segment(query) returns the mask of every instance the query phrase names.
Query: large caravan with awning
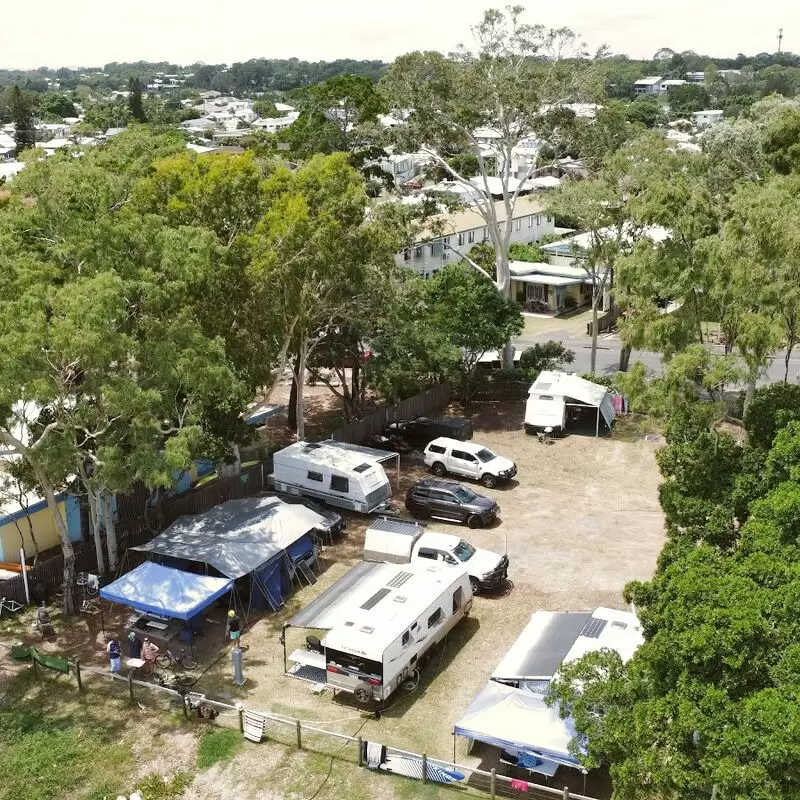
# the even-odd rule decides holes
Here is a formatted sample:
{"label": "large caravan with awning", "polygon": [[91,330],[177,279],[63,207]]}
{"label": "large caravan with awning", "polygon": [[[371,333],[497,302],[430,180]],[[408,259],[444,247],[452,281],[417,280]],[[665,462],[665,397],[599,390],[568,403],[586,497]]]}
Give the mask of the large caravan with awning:
{"label": "large caravan with awning", "polygon": [[[274,471],[271,477],[275,488],[280,491],[317,498],[331,505],[366,513],[387,507],[391,495],[389,480],[383,467],[376,458],[371,458],[366,447],[357,451],[345,449],[336,442],[310,443],[301,441],[293,444],[273,454]],[[375,451],[379,456],[382,451]]]}
{"label": "large caravan with awning", "polygon": [[359,703],[383,702],[405,682],[414,687],[419,679],[418,671],[432,647],[440,643],[461,619],[467,615],[472,605],[472,593],[468,573],[460,566],[420,562],[400,565],[362,562],[337,582],[289,621],[286,627],[300,627],[325,632],[321,641],[312,636],[308,638],[309,648],[294,651],[288,658],[296,665],[314,668],[315,676],[335,689],[351,692]]}

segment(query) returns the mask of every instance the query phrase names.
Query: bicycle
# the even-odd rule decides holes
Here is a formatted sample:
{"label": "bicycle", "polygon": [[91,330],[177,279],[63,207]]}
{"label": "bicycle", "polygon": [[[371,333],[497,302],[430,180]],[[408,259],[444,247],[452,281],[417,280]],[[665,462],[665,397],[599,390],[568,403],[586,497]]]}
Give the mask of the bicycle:
{"label": "bicycle", "polygon": [[199,662],[191,653],[187,653],[183,647],[177,655],[169,649],[155,657],[155,664],[162,668],[168,668],[175,664],[180,666],[187,670],[192,670],[196,668]]}
{"label": "bicycle", "polygon": [[153,675],[154,682],[162,687],[183,693],[188,693],[188,690],[197,683],[197,677],[181,674],[168,673],[161,671],[155,671]]}

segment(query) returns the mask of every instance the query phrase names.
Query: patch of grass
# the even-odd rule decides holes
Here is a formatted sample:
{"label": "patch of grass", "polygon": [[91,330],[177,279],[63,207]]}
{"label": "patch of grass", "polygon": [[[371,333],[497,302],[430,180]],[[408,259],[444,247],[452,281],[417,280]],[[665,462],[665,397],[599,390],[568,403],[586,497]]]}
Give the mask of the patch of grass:
{"label": "patch of grass", "polygon": [[62,707],[54,705],[50,680],[41,678],[37,682],[31,672],[25,672],[8,682],[0,706],[0,800],[52,800],[82,788],[92,790],[94,784],[104,780],[112,769],[117,772],[128,756],[124,748],[114,743],[114,717],[103,707],[97,717],[86,709],[72,705]]}
{"label": "patch of grass", "polygon": [[206,769],[217,763],[230,760],[242,747],[244,740],[238,730],[218,728],[204,734],[200,740],[197,751],[197,765],[199,769]]}
{"label": "patch of grass", "polygon": [[615,420],[611,438],[615,440],[630,443],[642,440],[648,434],[663,435],[662,424],[659,420],[647,415],[634,413],[623,416],[618,416]]}
{"label": "patch of grass", "polygon": [[182,794],[192,781],[193,776],[186,772],[177,772],[170,780],[166,781],[163,776],[154,773],[147,776],[140,781],[137,788],[144,800],[173,800]]}

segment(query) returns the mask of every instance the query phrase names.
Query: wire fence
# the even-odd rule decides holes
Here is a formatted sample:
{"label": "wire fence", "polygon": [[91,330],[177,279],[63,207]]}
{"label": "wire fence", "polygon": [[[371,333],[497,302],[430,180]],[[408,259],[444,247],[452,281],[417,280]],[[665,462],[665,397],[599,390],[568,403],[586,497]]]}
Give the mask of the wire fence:
{"label": "wire fence", "polygon": [[[192,691],[191,687],[180,689],[137,678],[132,670],[127,676],[74,661],[69,661],[69,674],[77,691],[89,696],[98,692],[153,710],[168,712],[180,711],[187,719],[194,715],[209,720],[213,725],[237,728],[248,741],[270,742],[284,747],[301,749],[361,768],[368,768],[368,761],[365,757],[366,741],[363,737],[329,730],[316,723],[236,704],[225,703]],[[599,800],[586,795],[573,793],[568,787],[555,788],[500,774],[494,769],[488,771],[449,760],[438,759],[392,746],[379,744],[384,759],[378,769],[396,773],[399,779],[416,780],[426,783],[440,782],[443,787],[451,786],[460,797],[527,797],[536,800]],[[41,680],[49,670],[32,658],[31,668]],[[457,773],[462,777],[449,785],[440,777]],[[0,642],[0,647],[11,650],[9,645]]]}

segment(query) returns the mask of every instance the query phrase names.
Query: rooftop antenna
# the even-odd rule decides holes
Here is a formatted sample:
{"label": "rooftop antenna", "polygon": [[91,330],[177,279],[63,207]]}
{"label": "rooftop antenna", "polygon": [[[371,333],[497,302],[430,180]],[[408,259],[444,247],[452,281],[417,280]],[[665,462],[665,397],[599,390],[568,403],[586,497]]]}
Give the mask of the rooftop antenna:
{"label": "rooftop antenna", "polygon": [[783,29],[779,27],[778,38],[778,49],[777,51],[779,55],[782,51],[782,49]]}

